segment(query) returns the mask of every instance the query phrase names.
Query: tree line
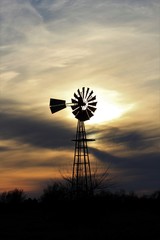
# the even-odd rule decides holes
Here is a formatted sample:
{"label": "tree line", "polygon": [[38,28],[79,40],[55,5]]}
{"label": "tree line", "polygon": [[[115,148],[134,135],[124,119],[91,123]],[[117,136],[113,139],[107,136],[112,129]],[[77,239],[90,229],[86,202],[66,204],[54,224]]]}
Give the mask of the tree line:
{"label": "tree line", "polygon": [[[55,183],[47,185],[47,187],[43,189],[43,191],[39,198],[32,198],[27,196],[23,189],[16,188],[12,190],[0,193],[0,204],[20,204],[29,202],[49,204],[49,205],[53,203],[54,202],[64,202],[75,201],[80,200],[74,198],[70,187],[61,183],[62,182],[55,182]],[[150,194],[146,195],[139,196],[133,192],[128,193],[123,190],[120,190],[116,192],[101,189],[101,190],[90,196],[84,194],[79,197],[81,201],[85,200],[86,201],[103,201],[105,200],[113,202],[117,201],[118,202],[124,203],[131,202],[159,202],[160,200],[160,190],[158,190]]]}

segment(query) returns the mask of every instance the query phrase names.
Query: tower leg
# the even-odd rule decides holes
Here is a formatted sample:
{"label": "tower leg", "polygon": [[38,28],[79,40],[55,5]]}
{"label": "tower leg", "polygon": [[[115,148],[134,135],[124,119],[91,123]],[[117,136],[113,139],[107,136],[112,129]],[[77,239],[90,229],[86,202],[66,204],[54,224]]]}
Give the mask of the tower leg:
{"label": "tower leg", "polygon": [[84,122],[79,120],[78,119],[77,127],[75,143],[74,160],[73,164],[72,177],[72,184],[73,190],[76,195],[90,195],[93,193],[92,182],[91,168],[90,165],[88,149],[87,142],[85,127]]}

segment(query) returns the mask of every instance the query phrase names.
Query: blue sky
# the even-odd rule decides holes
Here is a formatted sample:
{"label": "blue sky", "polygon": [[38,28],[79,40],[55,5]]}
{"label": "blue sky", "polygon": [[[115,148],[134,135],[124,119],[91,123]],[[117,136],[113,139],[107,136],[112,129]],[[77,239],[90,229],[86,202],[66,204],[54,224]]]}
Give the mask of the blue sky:
{"label": "blue sky", "polygon": [[0,46],[1,57],[0,62],[1,73],[0,78],[0,100],[1,104],[0,113],[0,130],[1,134],[0,153],[0,172],[1,178],[0,191],[8,190],[18,186],[26,191],[35,192],[43,188],[44,184],[50,179],[62,177],[60,172],[71,172],[74,147],[70,140],[74,137],[77,122],[69,107],[54,115],[51,114],[48,106],[50,97],[61,98],[69,102],[78,88],[89,87],[96,93],[98,103],[95,115],[91,120],[86,122],[86,129],[89,135],[96,138],[96,142],[89,144],[92,164],[96,163],[100,166],[106,166],[110,163],[110,173],[119,188],[139,192],[150,192],[158,189],[160,185],[160,164],[158,160],[159,154],[159,122],[160,118],[159,101],[160,53],[160,19],[159,15],[160,5],[159,1],[135,0],[103,0],[98,1],[92,0],[61,0],[57,1],[43,0],[0,0],[0,19],[1,23]]}

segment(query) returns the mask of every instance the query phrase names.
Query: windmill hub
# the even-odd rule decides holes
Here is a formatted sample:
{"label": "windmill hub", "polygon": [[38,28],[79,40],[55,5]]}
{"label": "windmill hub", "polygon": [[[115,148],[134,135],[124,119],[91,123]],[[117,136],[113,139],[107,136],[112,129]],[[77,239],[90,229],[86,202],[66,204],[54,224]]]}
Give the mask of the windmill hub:
{"label": "windmill hub", "polygon": [[84,99],[81,97],[79,97],[78,101],[77,106],[80,106],[82,110],[86,110],[88,106],[88,101],[87,103],[86,99]]}
{"label": "windmill hub", "polygon": [[86,110],[88,106],[88,102],[85,100],[84,99],[82,106],[82,110]]}

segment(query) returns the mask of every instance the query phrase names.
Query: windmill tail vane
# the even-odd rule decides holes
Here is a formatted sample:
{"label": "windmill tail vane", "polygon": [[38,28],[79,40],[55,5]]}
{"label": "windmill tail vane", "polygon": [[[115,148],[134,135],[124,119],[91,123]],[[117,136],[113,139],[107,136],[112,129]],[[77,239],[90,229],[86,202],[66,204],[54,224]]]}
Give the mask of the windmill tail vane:
{"label": "windmill tail vane", "polygon": [[50,109],[52,113],[52,114],[57,112],[67,107],[68,106],[74,106],[78,104],[74,103],[66,103],[66,101],[64,100],[52,98],[50,99],[50,103],[49,107],[50,105]]}

